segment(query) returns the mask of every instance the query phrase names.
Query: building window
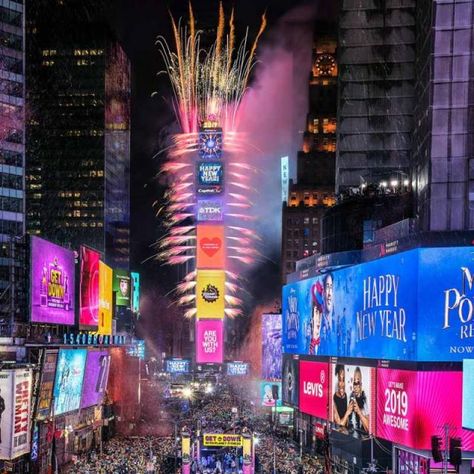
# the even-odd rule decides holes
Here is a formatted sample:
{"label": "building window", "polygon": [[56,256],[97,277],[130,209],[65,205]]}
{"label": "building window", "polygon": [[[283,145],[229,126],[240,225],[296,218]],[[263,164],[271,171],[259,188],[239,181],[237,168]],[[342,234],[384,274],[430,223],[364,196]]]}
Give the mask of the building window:
{"label": "building window", "polygon": [[304,224],[309,224],[310,222],[310,218],[308,217],[304,217]]}
{"label": "building window", "polygon": [[334,118],[324,118],[323,121],[323,134],[335,134],[336,132],[336,119]]}
{"label": "building window", "polygon": [[314,225],[318,224],[318,219],[317,217],[313,217],[312,220],[312,224]]}
{"label": "building window", "polygon": [[313,120],[313,133],[315,134],[319,133],[319,120],[320,119],[316,118],[314,119]]}

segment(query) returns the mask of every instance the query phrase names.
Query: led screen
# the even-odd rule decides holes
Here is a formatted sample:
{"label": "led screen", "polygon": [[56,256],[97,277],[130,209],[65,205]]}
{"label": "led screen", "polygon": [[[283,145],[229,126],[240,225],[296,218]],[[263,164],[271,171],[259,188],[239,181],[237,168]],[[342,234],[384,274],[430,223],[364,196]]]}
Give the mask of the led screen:
{"label": "led screen", "polygon": [[347,434],[351,434],[356,437],[362,437],[375,432],[376,394],[376,369],[371,367],[367,367],[360,365],[350,365],[339,362],[330,364],[329,407],[329,414],[330,420],[336,425],[336,429]]}
{"label": "led screen", "polygon": [[281,314],[273,314],[269,313],[262,315],[262,378],[266,380],[281,380],[282,374],[282,347],[281,343],[282,331],[282,319]]}
{"label": "led screen", "polygon": [[99,264],[100,256],[99,252],[95,251],[84,246],[80,246],[80,314],[79,321],[80,327],[84,329],[89,328],[97,328],[99,323]]}
{"label": "led screen", "polygon": [[231,362],[227,362],[226,367],[227,365],[227,372],[226,372],[228,376],[245,376],[249,374],[249,364],[245,362],[235,361]]}
{"label": "led screen", "polygon": [[44,359],[41,375],[40,392],[39,391],[37,414],[37,419],[42,420],[48,418],[51,414],[51,404],[52,400],[58,352],[57,350],[45,350]]}
{"label": "led screen", "polygon": [[223,269],[225,264],[225,251],[224,226],[220,225],[197,225],[197,244],[196,267],[200,269]]}
{"label": "led screen", "polygon": [[204,200],[198,199],[197,204],[197,209],[196,213],[198,222],[221,222],[223,219],[223,206],[222,201],[218,199],[210,200]]}
{"label": "led screen", "polygon": [[305,360],[299,360],[299,408],[301,412],[315,416],[320,418],[327,419],[328,415],[329,379],[329,373],[328,375],[329,365],[327,362],[321,362]]}
{"label": "led screen", "polygon": [[468,429],[474,430],[474,359],[467,359],[463,361],[463,386],[462,393],[463,391],[462,414],[462,426]]}
{"label": "led screen", "polygon": [[197,270],[196,297],[197,318],[200,319],[223,319],[224,317],[225,302],[224,298],[225,294],[225,272],[220,270]]}
{"label": "led screen", "polygon": [[197,194],[201,196],[222,194],[223,190],[223,164],[220,162],[215,162],[205,161],[197,164]]}
{"label": "led screen", "polygon": [[262,381],[260,387],[260,395],[261,405],[266,407],[270,407],[281,406],[282,401],[281,396],[281,382]]}
{"label": "led screen", "polygon": [[199,132],[199,154],[201,158],[210,159],[217,159],[221,158],[222,152],[222,129],[218,128],[213,129],[205,129]]}
{"label": "led screen", "polygon": [[223,363],[223,320],[196,320],[196,363]]}
{"label": "led screen", "polygon": [[133,313],[138,314],[140,310],[140,274],[136,272],[131,272],[132,290],[132,298],[131,309]]}
{"label": "led screen", "polygon": [[114,276],[113,289],[116,293],[116,305],[121,306],[130,307],[131,284],[130,275],[128,271],[116,269],[114,272]]}
{"label": "led screen", "polygon": [[110,365],[110,357],[107,351],[89,351],[87,355],[84,384],[81,402],[81,408],[84,408],[102,403],[103,398],[107,387],[107,383]]}
{"label": "led screen", "polygon": [[71,325],[75,324],[75,315],[74,311],[75,305],[75,270],[74,253],[59,246],[37,237],[31,236],[31,270],[30,277],[31,299],[31,321],[37,323],[45,323]]}
{"label": "led screen", "polygon": [[100,260],[99,265],[99,322],[97,332],[102,335],[111,335],[112,333],[113,294],[112,286],[113,280],[113,270]]}
{"label": "led screen", "polygon": [[54,416],[58,415],[79,409],[80,405],[87,353],[87,349],[60,349],[58,358],[54,389]]}
{"label": "led screen", "polygon": [[292,406],[297,407],[299,402],[299,361],[298,356],[291,354],[283,354],[282,383],[282,399],[283,403]]}
{"label": "led screen", "polygon": [[171,358],[173,359],[165,359],[165,372],[176,374],[177,373],[190,373],[190,359]]}

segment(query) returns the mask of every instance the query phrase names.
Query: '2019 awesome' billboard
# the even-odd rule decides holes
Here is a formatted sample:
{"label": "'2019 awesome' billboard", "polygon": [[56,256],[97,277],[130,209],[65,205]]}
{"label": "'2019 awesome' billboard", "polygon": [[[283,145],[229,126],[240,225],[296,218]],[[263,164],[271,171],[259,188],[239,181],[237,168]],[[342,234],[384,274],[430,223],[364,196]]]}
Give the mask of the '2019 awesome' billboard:
{"label": "'2019 awesome' billboard", "polygon": [[474,351],[474,249],[469,247],[452,248],[426,248],[412,250],[374,261],[349,267],[283,286],[283,350],[288,353],[429,361],[441,360],[452,361],[461,360]]}

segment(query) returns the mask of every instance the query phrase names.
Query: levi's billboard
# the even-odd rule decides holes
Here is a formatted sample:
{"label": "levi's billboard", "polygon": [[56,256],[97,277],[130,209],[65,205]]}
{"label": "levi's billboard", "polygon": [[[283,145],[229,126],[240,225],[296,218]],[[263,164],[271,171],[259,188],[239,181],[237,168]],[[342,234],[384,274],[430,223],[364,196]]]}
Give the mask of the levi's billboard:
{"label": "levi's billboard", "polygon": [[328,419],[329,376],[329,362],[323,362],[304,360],[299,360],[299,409],[304,413],[324,419]]}
{"label": "levi's billboard", "polygon": [[225,247],[224,234],[224,226],[220,225],[197,225],[197,256],[196,267],[199,269],[223,269],[225,264],[225,255],[224,251]]}
{"label": "levi's billboard", "polygon": [[471,247],[415,249],[365,263],[355,265],[284,286],[282,295],[283,317],[283,349],[287,353],[400,360],[437,361],[460,361],[474,353],[474,253]]}

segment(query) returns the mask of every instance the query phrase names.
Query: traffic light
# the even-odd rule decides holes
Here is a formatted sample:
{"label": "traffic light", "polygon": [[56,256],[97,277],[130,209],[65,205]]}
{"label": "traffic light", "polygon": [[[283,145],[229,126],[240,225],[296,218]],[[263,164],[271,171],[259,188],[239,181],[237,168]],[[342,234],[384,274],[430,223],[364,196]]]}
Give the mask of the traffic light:
{"label": "traffic light", "polygon": [[449,443],[449,462],[454,466],[458,466],[462,464],[461,438],[450,438]]}
{"label": "traffic light", "polygon": [[435,435],[431,437],[431,449],[433,460],[438,463],[443,461],[442,450],[442,444],[441,437]]}

